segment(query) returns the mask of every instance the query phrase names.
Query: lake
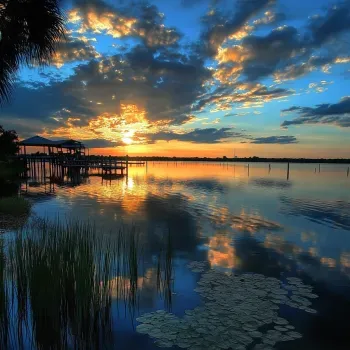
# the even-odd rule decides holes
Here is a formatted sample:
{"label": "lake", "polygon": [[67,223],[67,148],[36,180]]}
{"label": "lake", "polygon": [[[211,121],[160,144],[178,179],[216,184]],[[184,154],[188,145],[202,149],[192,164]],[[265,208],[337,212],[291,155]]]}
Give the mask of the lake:
{"label": "lake", "polygon": [[[347,165],[319,164],[291,164],[287,180],[287,164],[250,163],[249,168],[243,163],[148,162],[147,166],[130,166],[128,177],[117,179],[104,179],[96,174],[60,185],[44,184],[30,179],[21,185],[20,193],[33,202],[33,216],[64,221],[71,218],[93,222],[99,232],[113,235],[120,230],[136,230],[142,242],[142,257],[135,281],[132,303],[125,303],[125,297],[112,293],[111,316],[111,341],[105,348],[132,349],[180,348],[202,349],[348,349],[350,345],[350,178],[346,175]],[[167,236],[172,249],[159,248]],[[165,253],[164,267],[160,267],[159,257]],[[12,232],[5,232],[2,237],[10,236]],[[158,279],[165,276],[166,284]]]}

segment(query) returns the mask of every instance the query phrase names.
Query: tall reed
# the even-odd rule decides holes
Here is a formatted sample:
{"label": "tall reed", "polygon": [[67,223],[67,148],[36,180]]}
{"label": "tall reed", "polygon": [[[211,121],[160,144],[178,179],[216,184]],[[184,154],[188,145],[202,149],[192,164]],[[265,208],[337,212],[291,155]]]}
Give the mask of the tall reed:
{"label": "tall reed", "polygon": [[[68,221],[63,224],[58,220],[51,222],[44,220],[37,220],[17,233],[15,238],[9,241],[9,246],[6,251],[0,239],[0,349],[14,348],[19,349],[29,346],[35,349],[95,349],[105,347],[114,348],[111,335],[112,325],[112,297],[125,300],[125,306],[132,316],[138,304],[139,290],[139,280],[143,273],[142,260],[144,249],[141,243],[140,234],[135,228],[131,230],[120,230],[116,233],[107,235],[97,231],[95,226],[88,222]],[[171,303],[171,282],[173,277],[171,236],[164,241],[158,262],[160,290],[164,291],[167,304]]]}
{"label": "tall reed", "polygon": [[22,329],[30,324],[31,329],[28,333],[32,338],[28,340],[37,348],[67,348],[70,343],[79,349],[97,348],[107,337],[102,331],[109,329],[111,304],[110,289],[110,281],[113,275],[112,268],[113,245],[107,244],[101,237],[97,237],[95,227],[89,224],[69,222],[66,225],[44,222],[34,224],[29,230],[18,233],[14,241],[10,243],[9,254],[11,265],[12,294],[16,300],[17,310],[16,318],[18,323],[17,330],[17,346],[21,345]]}
{"label": "tall reed", "polygon": [[158,290],[164,298],[166,308],[171,311],[172,301],[172,296],[174,276],[173,259],[173,252],[172,237],[170,231],[163,237],[159,251],[157,262],[157,288]]}
{"label": "tall reed", "polygon": [[6,349],[9,341],[9,305],[7,284],[6,277],[6,259],[4,249],[4,243],[2,239],[0,239],[0,349]]}

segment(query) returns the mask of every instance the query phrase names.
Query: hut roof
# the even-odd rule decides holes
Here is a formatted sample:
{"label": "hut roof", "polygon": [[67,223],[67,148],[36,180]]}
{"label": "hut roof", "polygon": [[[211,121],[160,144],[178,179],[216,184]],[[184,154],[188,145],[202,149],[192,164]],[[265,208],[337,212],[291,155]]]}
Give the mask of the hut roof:
{"label": "hut roof", "polygon": [[81,142],[74,140],[70,139],[60,140],[55,140],[57,141],[47,139],[37,135],[33,137],[31,137],[20,142],[19,144],[25,146],[40,146],[38,147],[49,146],[67,148],[85,148],[85,147]]}
{"label": "hut roof", "polygon": [[53,146],[54,144],[54,142],[53,141],[42,137],[37,135],[38,136],[31,137],[20,142],[19,144],[25,146]]}

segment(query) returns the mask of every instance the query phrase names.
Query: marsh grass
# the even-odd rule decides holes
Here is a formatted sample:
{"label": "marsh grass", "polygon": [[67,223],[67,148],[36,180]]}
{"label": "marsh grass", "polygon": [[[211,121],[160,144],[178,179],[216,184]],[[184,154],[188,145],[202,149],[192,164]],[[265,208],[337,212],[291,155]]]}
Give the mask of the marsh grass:
{"label": "marsh grass", "polygon": [[157,289],[160,294],[164,299],[166,308],[170,311],[172,304],[172,296],[174,276],[173,261],[173,254],[172,237],[170,231],[164,236],[159,250],[157,262]]}
{"label": "marsh grass", "polygon": [[28,200],[24,199],[26,198],[13,196],[11,197],[4,197],[0,198],[0,214],[7,215],[9,215],[15,217],[25,216],[29,214],[31,209],[31,204]]}
{"label": "marsh grass", "polygon": [[30,234],[24,231],[19,233],[10,248],[10,260],[13,264],[12,269],[13,293],[17,298],[17,305],[18,335],[21,336],[20,331],[27,324],[29,310],[33,341],[37,348],[67,348],[69,344],[80,349],[98,348],[100,343],[109,340],[108,334],[104,331],[110,330],[111,316],[110,310],[111,306],[110,283],[113,273],[114,244],[97,235],[95,227],[91,223],[68,222],[64,225],[58,223],[49,223],[44,221],[31,227]]}
{"label": "marsh grass", "polygon": [[4,249],[4,242],[0,238],[0,348],[5,349],[8,343],[9,333],[9,314],[8,295],[6,277],[5,273],[6,269],[6,259]]}
{"label": "marsh grass", "polygon": [[[14,239],[8,241],[7,250],[0,240],[0,349],[12,348],[19,349],[29,347],[35,349],[91,349],[112,347],[112,298],[125,301],[126,310],[133,314],[138,305],[139,291],[139,278],[143,271],[143,247],[139,233],[134,227],[131,231],[121,229],[116,233],[106,234],[98,233],[94,224],[71,221],[62,224],[58,220],[51,222],[44,220],[35,220],[17,233]],[[166,246],[163,250],[159,278],[163,281],[171,273],[172,265],[166,260],[172,260]],[[167,289],[162,281],[162,289]]]}

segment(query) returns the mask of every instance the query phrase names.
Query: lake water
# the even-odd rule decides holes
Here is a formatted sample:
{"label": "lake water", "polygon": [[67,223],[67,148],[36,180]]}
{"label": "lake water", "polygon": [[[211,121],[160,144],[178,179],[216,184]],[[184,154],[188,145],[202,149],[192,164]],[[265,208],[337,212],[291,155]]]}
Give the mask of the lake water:
{"label": "lake water", "polygon": [[[143,269],[139,271],[137,299],[133,308],[126,307],[116,294],[112,300],[114,349],[152,349],[179,345],[189,349],[334,349],[350,349],[350,178],[346,175],[347,165],[321,164],[320,171],[317,164],[291,164],[288,180],[286,164],[276,164],[253,163],[248,167],[242,163],[198,163],[148,162],[147,167],[130,166],[128,177],[111,180],[90,176],[61,186],[29,182],[21,184],[21,193],[33,201],[33,213],[39,217],[63,219],[69,217],[93,221],[101,231],[116,232],[121,227],[135,227],[140,233],[144,246]],[[157,272],[153,263],[157,256],[157,247],[164,232],[168,232],[172,242],[172,271],[170,289],[165,296],[157,287]],[[166,310],[153,316],[147,314],[158,310]],[[264,313],[269,321],[256,324],[264,319]],[[254,340],[243,340],[246,335]]]}

